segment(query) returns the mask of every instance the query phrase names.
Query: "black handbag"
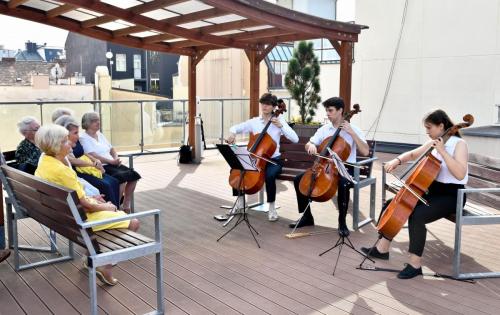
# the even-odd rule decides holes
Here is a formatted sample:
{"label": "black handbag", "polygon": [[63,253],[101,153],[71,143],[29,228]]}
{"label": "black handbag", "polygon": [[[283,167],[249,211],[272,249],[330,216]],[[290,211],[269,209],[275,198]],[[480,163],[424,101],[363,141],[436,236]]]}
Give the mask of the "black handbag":
{"label": "black handbag", "polygon": [[191,146],[187,145],[182,145],[179,149],[179,155],[178,162],[184,164],[188,164],[192,162],[192,151]]}

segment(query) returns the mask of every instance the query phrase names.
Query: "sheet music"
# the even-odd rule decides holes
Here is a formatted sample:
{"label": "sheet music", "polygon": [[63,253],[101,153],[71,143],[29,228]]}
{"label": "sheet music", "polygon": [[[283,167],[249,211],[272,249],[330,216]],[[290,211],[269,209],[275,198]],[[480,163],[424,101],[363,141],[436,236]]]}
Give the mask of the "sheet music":
{"label": "sheet music", "polygon": [[244,168],[245,170],[252,171],[256,171],[258,170],[256,166],[256,159],[251,156],[250,155],[246,147],[243,147],[231,146],[231,148]]}
{"label": "sheet music", "polygon": [[342,160],[338,155],[338,154],[329,148],[328,147],[328,152],[330,153],[336,168],[339,172],[340,176],[344,177],[345,178],[349,181],[354,184],[358,183],[354,180],[345,167]]}

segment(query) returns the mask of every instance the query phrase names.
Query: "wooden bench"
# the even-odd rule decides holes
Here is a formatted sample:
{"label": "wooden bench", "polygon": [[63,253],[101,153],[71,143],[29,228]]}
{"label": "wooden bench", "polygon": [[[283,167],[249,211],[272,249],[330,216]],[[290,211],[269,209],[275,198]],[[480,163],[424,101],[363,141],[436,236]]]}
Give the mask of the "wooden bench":
{"label": "wooden bench", "polygon": [[[373,162],[378,159],[374,155],[376,147],[376,141],[367,141],[370,149],[368,157],[358,157],[353,177],[357,183],[353,188],[353,230],[357,230],[363,226],[373,221],[375,217],[375,205],[376,183],[376,178],[372,177],[371,173]],[[283,170],[277,179],[284,180],[293,181],[295,177],[303,172],[312,166],[316,158],[307,154],[305,150],[305,144],[309,141],[310,137],[299,137],[299,143],[293,143],[284,137],[282,137],[280,147],[281,156],[283,164]],[[360,190],[370,185],[370,213],[368,218],[360,222],[360,211],[359,206]]]}
{"label": "wooden bench", "polygon": [[[496,277],[500,277],[500,272],[483,272],[463,273],[460,271],[461,257],[461,245],[462,227],[465,225],[479,225],[500,224],[500,191],[500,159],[493,158],[470,153],[468,166],[469,174],[469,181],[465,189],[460,189],[457,198],[456,212],[447,219],[455,223],[455,233],[453,267],[453,277],[457,279],[472,279]],[[387,182],[387,175],[384,168],[382,170],[382,207],[386,202],[386,191],[397,193],[400,188],[399,184]],[[468,196],[465,206],[463,206],[464,195]]]}
{"label": "wooden bench", "polygon": [[[97,306],[96,267],[107,265],[152,254],[156,255],[157,303],[157,309],[156,314],[163,314],[164,310],[163,294],[162,257],[162,240],[159,221],[160,210],[152,210],[131,214],[123,217],[90,222],[86,222],[86,215],[75,192],[64,187],[56,185],[6,165],[2,165],[0,175],[1,180],[16,211],[13,220],[13,236],[15,266],[17,271],[74,259],[73,243],[80,245],[90,253],[87,259],[88,266],[91,309],[91,314],[97,314]],[[17,219],[28,216],[68,239],[68,254],[64,256],[19,266],[19,255],[17,225]],[[115,229],[93,232],[91,227],[147,216],[154,216],[155,228],[155,240],[125,229]]]}

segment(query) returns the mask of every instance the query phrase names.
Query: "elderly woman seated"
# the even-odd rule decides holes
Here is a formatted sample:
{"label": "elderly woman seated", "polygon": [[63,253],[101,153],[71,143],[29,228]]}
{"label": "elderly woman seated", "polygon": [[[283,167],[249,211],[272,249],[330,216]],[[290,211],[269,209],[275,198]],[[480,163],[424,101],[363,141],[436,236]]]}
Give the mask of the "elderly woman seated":
{"label": "elderly woman seated", "polygon": [[123,196],[122,210],[130,211],[131,199],[136,186],[137,182],[141,177],[137,172],[121,164],[121,162],[115,150],[106,138],[100,131],[100,116],[95,112],[87,112],[82,117],[82,127],[86,131],[80,135],[80,140],[85,152],[98,159],[102,162],[105,172],[117,179],[120,183],[120,196]]}
{"label": "elderly woman seated", "polygon": [[35,172],[41,152],[39,148],[35,144],[35,135],[40,127],[40,123],[38,122],[36,118],[30,116],[26,116],[17,124],[19,132],[25,137],[19,144],[16,150],[15,155],[16,160],[19,165],[19,169],[28,173],[32,174]]}
{"label": "elderly woman seated", "polygon": [[101,161],[85,153],[79,141],[79,123],[71,116],[63,115],[56,119],[55,124],[59,125],[67,129],[69,133],[68,137],[72,147],[72,152],[67,156],[70,163],[76,170],[78,177],[82,178],[98,189],[104,196],[106,200],[110,201],[119,208],[119,187],[120,185],[117,179],[105,173]]}
{"label": "elderly woman seated", "polygon": [[[64,163],[66,157],[71,151],[71,144],[68,138],[68,131],[63,127],[56,125],[48,125],[40,128],[36,135],[35,141],[38,146],[45,154],[41,157],[35,175],[46,180],[63,186],[76,191],[81,205],[86,213],[87,221],[93,221],[119,217],[127,215],[122,211],[117,211],[117,207],[110,202],[102,202],[94,198],[86,196],[81,184],[78,180],[75,171]],[[109,229],[127,228],[133,231],[137,231],[139,227],[139,221],[135,219],[98,226],[93,228],[94,231]],[[110,285],[115,285],[118,281],[112,276],[111,265],[107,265],[97,269],[97,277],[104,283]]]}

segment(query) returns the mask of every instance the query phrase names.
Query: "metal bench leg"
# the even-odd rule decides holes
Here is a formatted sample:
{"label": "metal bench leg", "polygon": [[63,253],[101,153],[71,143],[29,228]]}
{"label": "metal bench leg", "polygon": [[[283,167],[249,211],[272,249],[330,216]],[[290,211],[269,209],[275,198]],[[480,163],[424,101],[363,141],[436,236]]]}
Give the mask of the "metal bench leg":
{"label": "metal bench leg", "polygon": [[156,282],[157,288],[157,313],[160,314],[164,314],[165,311],[164,306],[163,295],[164,297],[163,288],[164,290],[163,283],[163,264],[162,253],[160,250],[160,252],[156,254],[156,278],[157,284]]}
{"label": "metal bench leg", "polygon": [[370,185],[370,217],[374,223],[376,219],[375,216],[375,212],[376,194],[376,182],[374,182],[374,183]]}
{"label": "metal bench leg", "polygon": [[98,314],[97,309],[97,294],[96,273],[96,268],[93,263],[91,263],[88,268],[89,278],[89,286],[90,304],[91,315],[96,315]]}
{"label": "metal bench leg", "polygon": [[[18,271],[20,270],[19,261],[19,252],[18,235],[17,224],[17,220],[16,216],[14,216],[11,223],[12,238],[13,242],[14,256],[14,262],[15,270]],[[9,242],[10,244],[10,239]]]}
{"label": "metal bench leg", "polygon": [[459,191],[457,202],[457,206],[455,222],[455,243],[454,247],[453,270],[453,276],[458,279],[460,276],[460,271],[461,249],[461,239],[462,223],[463,201],[463,192]]}
{"label": "metal bench leg", "polygon": [[353,230],[358,230],[359,226],[358,227],[359,219],[359,211],[360,213],[359,204],[359,187],[358,185],[354,185],[353,194]]}
{"label": "metal bench leg", "polygon": [[6,199],[6,212],[7,226],[8,244],[8,248],[13,248],[13,213],[12,208],[13,210],[12,203]]}

